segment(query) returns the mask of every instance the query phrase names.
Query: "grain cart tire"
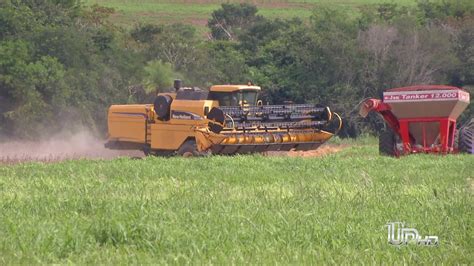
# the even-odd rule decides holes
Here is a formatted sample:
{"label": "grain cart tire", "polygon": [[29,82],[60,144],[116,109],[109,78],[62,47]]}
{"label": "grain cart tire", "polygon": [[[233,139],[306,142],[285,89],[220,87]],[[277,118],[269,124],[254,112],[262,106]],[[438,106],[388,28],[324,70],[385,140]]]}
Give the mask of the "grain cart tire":
{"label": "grain cart tire", "polygon": [[460,130],[459,143],[459,150],[470,154],[474,154],[474,124],[471,120],[471,122]]}
{"label": "grain cart tire", "polygon": [[457,129],[455,129],[454,136],[453,148],[456,150],[459,150],[460,138],[461,131]]}
{"label": "grain cart tire", "polygon": [[154,105],[154,109],[157,116],[160,120],[165,121],[169,120],[170,116],[170,112],[172,100],[173,100],[171,96],[167,95],[160,95],[155,98]]}
{"label": "grain cart tire", "polygon": [[192,157],[199,156],[200,154],[197,149],[196,141],[194,140],[188,140],[184,142],[179,149],[178,148],[177,154],[184,157]]}
{"label": "grain cart tire", "polygon": [[396,138],[394,132],[389,128],[388,128],[381,132],[381,133],[379,137],[379,153],[382,155],[388,156],[392,156],[393,157],[397,155],[396,150]]}

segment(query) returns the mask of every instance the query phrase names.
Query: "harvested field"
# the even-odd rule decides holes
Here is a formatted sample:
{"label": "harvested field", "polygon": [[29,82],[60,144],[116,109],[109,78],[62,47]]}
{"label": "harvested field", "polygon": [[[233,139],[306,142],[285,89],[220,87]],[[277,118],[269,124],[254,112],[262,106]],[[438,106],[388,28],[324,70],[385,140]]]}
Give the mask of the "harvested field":
{"label": "harvested field", "polygon": [[347,145],[343,145],[325,144],[316,150],[308,151],[290,151],[286,153],[287,156],[294,157],[317,157],[324,156],[335,153],[339,152],[344,149],[350,147]]}
{"label": "harvested field", "polygon": [[38,141],[7,141],[0,143],[0,164],[11,164],[30,161],[47,162],[53,162],[76,159],[111,159],[124,156],[131,157],[143,156],[143,153],[139,151],[125,151],[111,150],[104,148],[105,141],[97,138],[87,132],[81,132],[70,136],[58,135],[48,140]]}
{"label": "harvested field", "polygon": [[[97,138],[86,132],[73,135],[67,138],[63,137],[57,137],[44,141],[13,141],[0,143],[0,164],[15,164],[25,162],[57,162],[65,160],[90,159],[114,159],[119,157],[140,158],[144,157],[143,151],[134,150],[112,150],[104,148],[105,140]],[[322,156],[338,152],[349,146],[347,145],[324,144],[318,150],[308,151],[272,152],[265,154],[271,156],[310,157],[315,157]]]}

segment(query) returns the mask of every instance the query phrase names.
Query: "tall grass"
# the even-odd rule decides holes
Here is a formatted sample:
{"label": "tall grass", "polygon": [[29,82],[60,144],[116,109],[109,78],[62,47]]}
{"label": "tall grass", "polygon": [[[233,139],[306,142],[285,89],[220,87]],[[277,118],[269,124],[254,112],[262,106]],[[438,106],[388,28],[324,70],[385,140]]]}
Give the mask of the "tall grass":
{"label": "tall grass", "polygon": [[[217,264],[240,263],[286,264],[291,263],[422,263],[473,263],[473,189],[474,157],[466,155],[437,156],[421,155],[396,159],[378,156],[376,146],[354,146],[335,154],[320,158],[302,158],[247,156],[198,158],[194,159],[150,157],[142,160],[124,158],[111,161],[67,161],[54,164],[28,163],[0,167],[0,264],[33,263],[213,263]],[[404,221],[423,235],[437,235],[441,244],[437,247],[424,247],[411,245],[398,248],[388,245],[385,224],[390,221]]]}

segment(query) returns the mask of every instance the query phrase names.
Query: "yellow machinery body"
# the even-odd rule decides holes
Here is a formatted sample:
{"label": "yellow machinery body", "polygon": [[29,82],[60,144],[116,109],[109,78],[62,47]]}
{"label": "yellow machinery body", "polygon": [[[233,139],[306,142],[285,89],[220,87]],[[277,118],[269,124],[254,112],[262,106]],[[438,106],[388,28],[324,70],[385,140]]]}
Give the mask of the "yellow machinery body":
{"label": "yellow machinery body", "polygon": [[183,155],[195,155],[211,153],[218,154],[235,154],[287,150],[308,150],[315,149],[334,135],[328,128],[332,120],[339,120],[335,132],[341,127],[340,117],[325,107],[316,107],[312,105],[263,105],[256,99],[261,87],[244,85],[215,85],[208,90],[203,90],[187,88],[179,88],[173,93],[160,93],[153,104],[113,105],[108,109],[108,141],[105,146],[112,149],[142,149],[146,154],[169,155],[177,153]]}

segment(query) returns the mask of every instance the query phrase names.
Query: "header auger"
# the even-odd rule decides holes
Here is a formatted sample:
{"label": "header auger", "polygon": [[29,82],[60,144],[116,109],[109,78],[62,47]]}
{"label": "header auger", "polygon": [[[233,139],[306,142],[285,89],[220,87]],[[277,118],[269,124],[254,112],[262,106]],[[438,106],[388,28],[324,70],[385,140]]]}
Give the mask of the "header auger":
{"label": "header auger", "polygon": [[161,93],[157,96],[153,105],[112,105],[109,109],[108,117],[109,137],[106,147],[114,149],[142,149],[147,154],[167,155],[176,154],[187,156],[205,154],[240,154],[272,151],[311,150],[317,148],[339,131],[342,125],[342,119],[327,107],[311,104],[265,105],[256,100],[261,87],[249,85],[219,85],[213,86],[207,91],[194,88],[180,88],[180,82],[175,82],[176,93]]}

